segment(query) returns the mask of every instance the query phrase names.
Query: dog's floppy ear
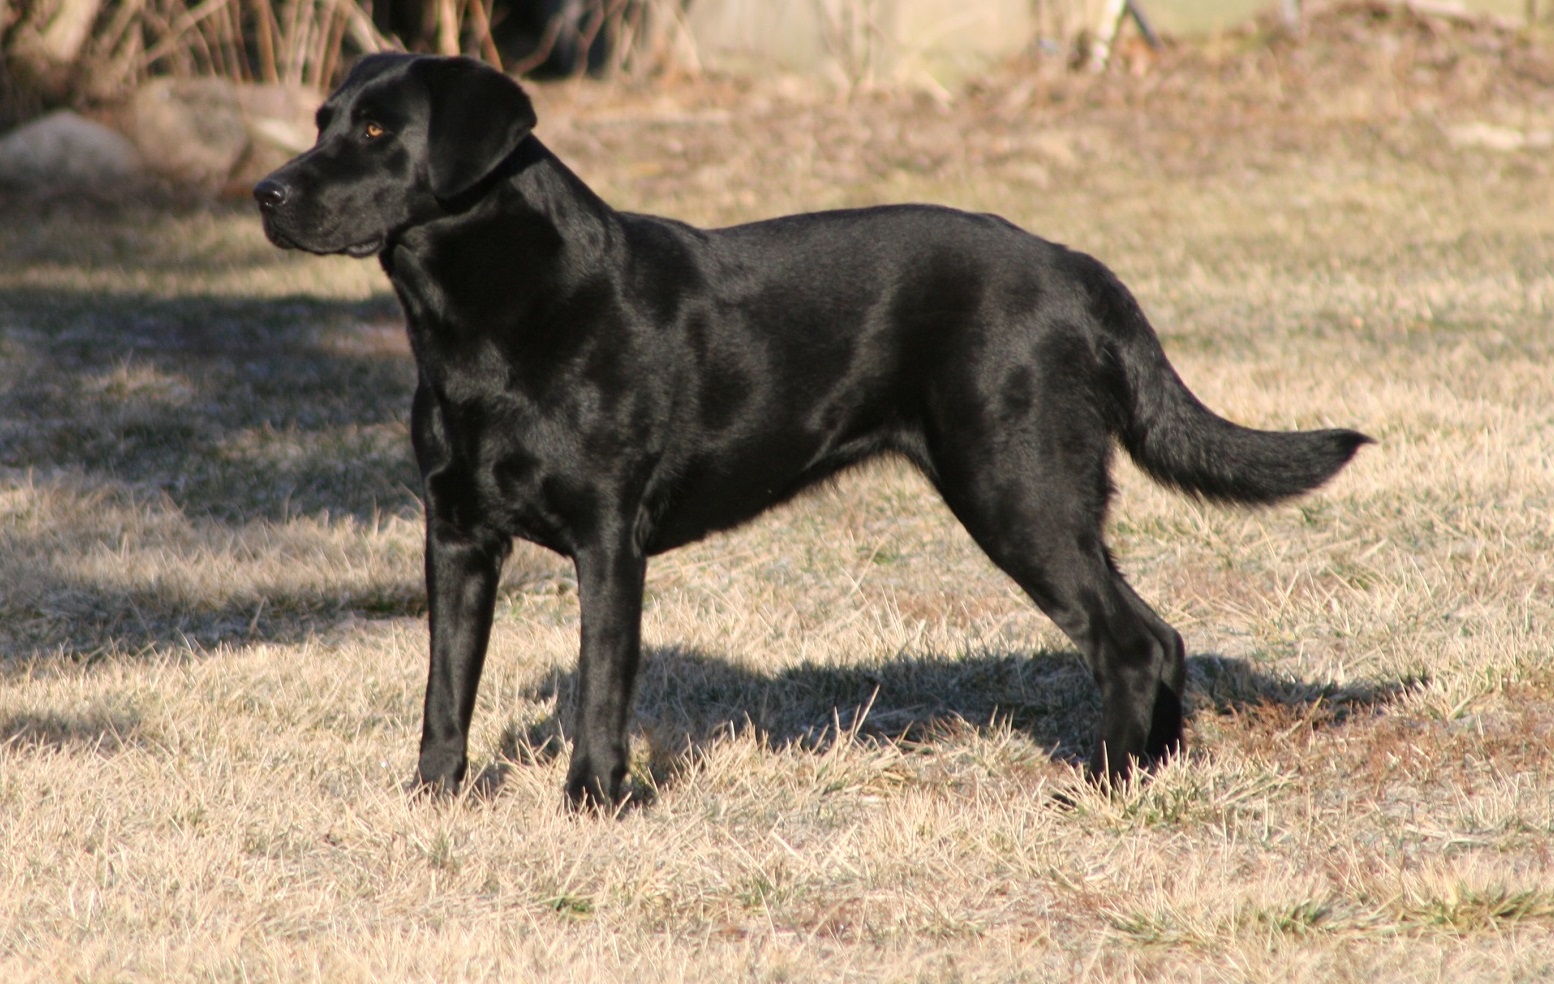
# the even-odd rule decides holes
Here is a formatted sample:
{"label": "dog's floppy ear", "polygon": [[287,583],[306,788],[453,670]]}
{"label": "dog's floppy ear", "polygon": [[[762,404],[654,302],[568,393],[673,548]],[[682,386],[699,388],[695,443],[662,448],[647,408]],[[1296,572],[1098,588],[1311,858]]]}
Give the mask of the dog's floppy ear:
{"label": "dog's floppy ear", "polygon": [[427,165],[432,194],[444,200],[469,190],[494,170],[532,130],[537,118],[531,102],[515,80],[495,69],[473,59],[449,57],[419,57],[411,68],[421,76],[429,96],[429,118],[427,136]]}

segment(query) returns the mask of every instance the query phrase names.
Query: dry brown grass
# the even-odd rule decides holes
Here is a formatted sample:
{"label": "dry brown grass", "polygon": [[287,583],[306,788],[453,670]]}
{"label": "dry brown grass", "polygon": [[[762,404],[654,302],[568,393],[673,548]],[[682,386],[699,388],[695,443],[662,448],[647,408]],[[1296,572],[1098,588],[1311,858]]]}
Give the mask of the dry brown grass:
{"label": "dry brown grass", "polygon": [[1554,122],[1546,97],[1497,91],[1417,109],[1270,97],[1228,117],[1171,97],[1166,78],[1144,113],[1116,79],[1065,94],[993,85],[950,108],[895,94],[837,103],[778,87],[539,91],[543,134],[616,204],[714,223],[846,202],[917,198],[992,209],[1105,257],[1137,291],[1186,380],[1214,407],[1261,426],[1354,424],[1381,439],[1328,489],[1294,506],[1258,513],[1201,508],[1122,470],[1112,541],[1135,583],[1188,638],[1192,753],[1148,783],[1106,798],[1076,784],[1072,765],[1093,728],[1094,698],[1074,651],[977,553],[917,478],[893,466],[869,469],[739,531],[659,559],[651,568],[646,663],[635,719],[635,781],[648,802],[614,820],[573,820],[561,812],[563,726],[576,644],[575,595],[566,565],[521,548],[506,582],[473,741],[479,794],[439,806],[408,799],[424,666],[417,513],[404,423],[412,372],[375,267],[272,252],[247,212],[105,215],[12,206],[0,232],[0,980],[889,980],[1536,981],[1554,977],[1554,393],[1554,217],[1548,156],[1450,148],[1442,126],[1485,118],[1534,128]]}

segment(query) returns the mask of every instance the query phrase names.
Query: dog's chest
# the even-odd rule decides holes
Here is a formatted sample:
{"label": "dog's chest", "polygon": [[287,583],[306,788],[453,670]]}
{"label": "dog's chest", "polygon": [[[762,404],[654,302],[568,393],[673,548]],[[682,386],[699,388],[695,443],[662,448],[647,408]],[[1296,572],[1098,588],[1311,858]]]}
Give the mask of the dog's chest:
{"label": "dog's chest", "polygon": [[574,531],[593,525],[599,502],[585,440],[555,408],[543,409],[522,398],[485,393],[477,399],[452,399],[449,393],[429,386],[425,406],[417,406],[416,439],[430,506],[457,527],[493,527],[505,535],[524,538],[569,554],[575,545]]}
{"label": "dog's chest", "polygon": [[568,554],[573,550],[580,532],[597,528],[607,515],[631,512],[648,478],[661,429],[650,391],[599,385],[597,360],[542,361],[528,365],[485,336],[456,342],[425,332],[415,346],[424,399],[418,403],[417,444],[430,450],[422,455],[422,467],[433,498],[465,504],[466,519],[451,517],[460,525],[473,520]]}

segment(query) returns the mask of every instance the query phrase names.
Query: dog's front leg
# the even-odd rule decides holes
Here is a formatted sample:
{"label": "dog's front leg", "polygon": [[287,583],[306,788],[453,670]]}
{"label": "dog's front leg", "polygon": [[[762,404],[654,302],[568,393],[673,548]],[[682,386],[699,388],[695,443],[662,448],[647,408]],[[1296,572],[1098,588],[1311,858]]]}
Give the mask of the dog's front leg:
{"label": "dog's front leg", "polygon": [[435,794],[456,792],[466,773],[468,740],[475,699],[491,630],[498,577],[510,545],[506,538],[472,536],[437,518],[435,497],[428,495],[428,519],[426,543],[426,572],[431,643],[429,675],[425,696],[423,730],[416,779],[417,787]]}
{"label": "dog's front leg", "polygon": [[626,730],[634,681],[640,657],[640,624],[646,564],[644,554],[623,535],[618,543],[591,546],[575,555],[581,619],[578,698],[573,751],[566,788],[569,803],[576,808],[609,809],[619,802],[628,759]]}

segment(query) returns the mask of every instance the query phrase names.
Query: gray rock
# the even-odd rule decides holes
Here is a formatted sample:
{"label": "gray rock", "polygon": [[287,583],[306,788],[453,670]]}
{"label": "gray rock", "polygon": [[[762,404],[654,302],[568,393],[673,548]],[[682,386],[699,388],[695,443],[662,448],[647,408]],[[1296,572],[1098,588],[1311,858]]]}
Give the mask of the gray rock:
{"label": "gray rock", "polygon": [[322,97],[310,90],[279,85],[240,85],[218,78],[181,79],[159,78],[146,83],[132,99],[126,123],[149,168],[167,180],[201,194],[221,192],[246,194],[247,187],[294,155],[311,146],[314,139],[313,115]]}
{"label": "gray rock", "polygon": [[220,78],[155,78],[143,86],[133,97],[126,122],[148,168],[170,181],[204,192],[216,192],[227,180],[248,149],[249,137],[236,85]]}
{"label": "gray rock", "polygon": [[323,97],[311,89],[269,84],[238,86],[237,96],[242,108],[249,139],[248,150],[228,179],[234,190],[246,194],[247,188],[292,157],[311,147],[315,139],[314,114]]}
{"label": "gray rock", "polygon": [[134,144],[116,131],[66,110],[59,110],[25,124],[0,137],[0,185],[29,190],[112,192],[143,178],[143,162]]}
{"label": "gray rock", "polygon": [[264,142],[289,155],[294,155],[312,146],[316,137],[315,113],[323,97],[311,89],[275,84],[255,84],[237,87],[236,94],[252,138],[257,142]]}

